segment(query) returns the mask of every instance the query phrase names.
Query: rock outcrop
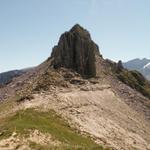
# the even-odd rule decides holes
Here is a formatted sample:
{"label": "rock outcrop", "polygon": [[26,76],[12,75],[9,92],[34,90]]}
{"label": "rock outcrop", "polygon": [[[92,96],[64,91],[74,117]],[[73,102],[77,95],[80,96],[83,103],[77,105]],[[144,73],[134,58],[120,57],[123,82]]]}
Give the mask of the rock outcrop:
{"label": "rock outcrop", "polygon": [[54,47],[52,53],[51,58],[53,58],[53,62],[52,64],[56,69],[62,67],[69,68],[74,70],[81,74],[82,76],[87,77],[95,77],[96,75],[96,55],[99,56],[100,56],[99,49],[97,45],[93,42],[88,31],[83,28],[80,25],[76,24],[69,32],[65,32],[60,38],[58,45]]}

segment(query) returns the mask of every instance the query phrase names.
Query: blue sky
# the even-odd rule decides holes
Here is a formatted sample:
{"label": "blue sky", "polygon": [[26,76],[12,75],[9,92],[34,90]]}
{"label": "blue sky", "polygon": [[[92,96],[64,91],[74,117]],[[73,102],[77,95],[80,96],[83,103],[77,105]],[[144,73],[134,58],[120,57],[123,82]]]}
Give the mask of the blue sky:
{"label": "blue sky", "polygon": [[74,24],[78,23],[88,29],[90,32],[94,41],[99,45],[101,54],[103,54],[104,58],[109,58],[113,60],[120,60],[126,61],[137,57],[141,58],[145,57],[150,58],[150,0],[0,0],[0,72],[14,69],[25,68],[30,66],[34,66],[41,63],[43,61],[50,55],[52,47],[57,44],[60,36],[63,32],[69,30]]}

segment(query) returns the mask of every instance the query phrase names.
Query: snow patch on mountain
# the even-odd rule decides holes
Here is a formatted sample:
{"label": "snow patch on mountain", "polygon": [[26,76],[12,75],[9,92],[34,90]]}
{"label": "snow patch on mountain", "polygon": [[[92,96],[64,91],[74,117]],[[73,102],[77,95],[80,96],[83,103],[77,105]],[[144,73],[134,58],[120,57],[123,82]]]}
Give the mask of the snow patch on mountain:
{"label": "snow patch on mountain", "polygon": [[144,69],[150,69],[150,62],[146,64],[143,68]]}

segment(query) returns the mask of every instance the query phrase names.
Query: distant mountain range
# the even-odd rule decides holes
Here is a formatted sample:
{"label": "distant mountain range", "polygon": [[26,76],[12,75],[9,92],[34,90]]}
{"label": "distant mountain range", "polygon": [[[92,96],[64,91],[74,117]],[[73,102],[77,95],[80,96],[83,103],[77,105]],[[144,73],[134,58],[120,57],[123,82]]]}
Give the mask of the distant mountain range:
{"label": "distant mountain range", "polygon": [[33,69],[35,68],[33,67],[29,67],[31,68],[27,68],[19,70],[13,70],[5,72],[0,73],[0,86],[1,86],[5,85],[9,83],[16,77],[20,76],[28,71],[32,70]]}
{"label": "distant mountain range", "polygon": [[7,84],[12,81],[13,78],[21,75],[25,72],[21,70],[12,70],[14,71],[3,72],[5,73],[0,73],[0,85],[3,85]]}
{"label": "distant mountain range", "polygon": [[136,70],[143,74],[149,81],[150,79],[150,59],[146,59],[146,58],[141,59],[137,58],[138,59],[134,59],[127,62],[123,63],[124,67],[130,70]]}

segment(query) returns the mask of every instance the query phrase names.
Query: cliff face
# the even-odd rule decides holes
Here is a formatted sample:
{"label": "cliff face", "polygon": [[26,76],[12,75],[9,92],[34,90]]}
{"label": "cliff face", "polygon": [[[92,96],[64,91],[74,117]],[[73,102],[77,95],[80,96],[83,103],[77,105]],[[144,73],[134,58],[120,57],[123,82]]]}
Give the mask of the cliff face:
{"label": "cliff face", "polygon": [[53,48],[52,54],[51,56],[54,60],[53,59],[53,64],[54,68],[64,67],[73,69],[74,70],[81,74],[82,76],[87,77],[95,77],[96,75],[96,56],[100,55],[98,46],[93,42],[88,31],[84,29],[79,25],[77,23],[69,32],[65,32],[60,38],[58,45]]}

